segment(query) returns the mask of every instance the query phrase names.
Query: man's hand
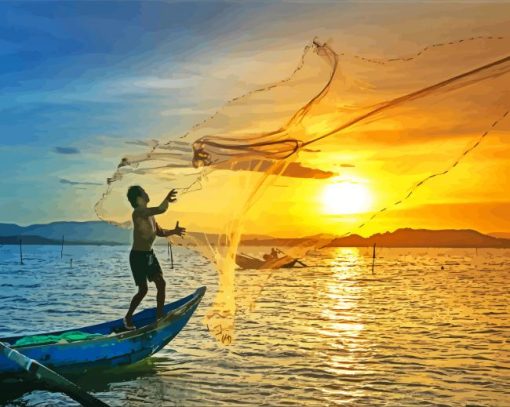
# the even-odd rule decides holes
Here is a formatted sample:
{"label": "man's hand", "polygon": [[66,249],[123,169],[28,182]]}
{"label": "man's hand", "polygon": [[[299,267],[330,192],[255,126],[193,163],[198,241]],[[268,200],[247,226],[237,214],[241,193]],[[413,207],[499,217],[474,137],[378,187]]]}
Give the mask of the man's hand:
{"label": "man's hand", "polygon": [[186,229],[182,227],[179,226],[179,221],[177,221],[175,228],[173,232],[177,235],[183,237],[186,231]]}
{"label": "man's hand", "polygon": [[171,203],[175,202],[177,198],[176,197],[177,193],[176,189],[172,189],[167,195],[166,200]]}

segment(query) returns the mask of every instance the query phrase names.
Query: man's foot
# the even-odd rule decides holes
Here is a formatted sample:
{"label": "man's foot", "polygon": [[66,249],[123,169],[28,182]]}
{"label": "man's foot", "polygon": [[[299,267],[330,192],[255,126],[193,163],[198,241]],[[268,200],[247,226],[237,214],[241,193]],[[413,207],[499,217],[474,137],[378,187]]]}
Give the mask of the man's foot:
{"label": "man's foot", "polygon": [[129,331],[134,330],[137,328],[134,326],[131,318],[124,317],[123,320],[123,324],[125,329]]}

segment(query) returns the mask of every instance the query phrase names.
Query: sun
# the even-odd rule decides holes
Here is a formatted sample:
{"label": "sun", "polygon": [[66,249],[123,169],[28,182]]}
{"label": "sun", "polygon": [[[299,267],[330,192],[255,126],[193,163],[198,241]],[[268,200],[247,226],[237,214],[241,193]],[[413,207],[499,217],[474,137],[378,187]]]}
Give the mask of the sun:
{"label": "sun", "polygon": [[323,191],[322,198],[324,212],[328,214],[339,215],[361,213],[366,211],[370,208],[372,201],[372,196],[369,190],[364,184],[349,182],[338,182],[326,186]]}

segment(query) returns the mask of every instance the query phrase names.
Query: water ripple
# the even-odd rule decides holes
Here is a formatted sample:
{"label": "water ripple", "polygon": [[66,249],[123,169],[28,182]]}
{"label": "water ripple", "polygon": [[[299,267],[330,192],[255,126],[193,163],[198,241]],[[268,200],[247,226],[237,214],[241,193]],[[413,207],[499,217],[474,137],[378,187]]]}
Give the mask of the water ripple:
{"label": "water ripple", "polygon": [[[315,253],[307,262],[313,265],[305,269],[279,270],[267,281],[267,273],[253,270],[238,271],[236,278],[238,301],[235,342],[228,349],[216,343],[204,325],[204,316],[217,291],[217,278],[212,267],[201,258],[174,247],[176,269],[172,270],[164,246],[155,249],[166,274],[168,299],[181,297],[203,284],[209,288],[202,304],[184,331],[168,346],[147,362],[93,378],[84,376],[80,384],[113,406],[202,406],[206,405],[279,406],[367,406],[390,405],[421,406],[510,405],[510,317],[509,250],[425,249],[380,249],[375,274],[371,273],[371,251],[366,249],[340,248]],[[128,265],[128,247],[68,247],[63,261],[55,247],[27,246],[25,266],[17,265],[17,247],[3,247],[0,260],[0,335],[4,336],[92,324],[119,317],[125,312],[134,289]],[[17,406],[75,406],[66,396],[41,391],[33,391],[7,404]],[[155,306],[155,291],[152,286],[142,306]],[[262,296],[254,297],[263,285]]]}

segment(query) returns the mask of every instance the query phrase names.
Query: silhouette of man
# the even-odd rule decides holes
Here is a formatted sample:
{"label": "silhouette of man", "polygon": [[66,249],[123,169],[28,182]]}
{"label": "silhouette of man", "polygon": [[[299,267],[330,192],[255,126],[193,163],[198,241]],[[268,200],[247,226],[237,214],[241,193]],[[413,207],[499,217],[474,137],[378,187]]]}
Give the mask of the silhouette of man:
{"label": "silhouette of man", "polygon": [[133,243],[129,258],[131,269],[135,283],[138,287],[138,291],[132,298],[129,309],[124,319],[124,327],[129,330],[135,329],[132,318],[134,312],[147,293],[148,288],[147,281],[155,282],[157,290],[157,320],[163,316],[163,308],[165,301],[165,293],[166,283],[163,277],[161,268],[152,248],[152,244],[157,236],[166,237],[172,235],[184,236],[185,228],[180,227],[178,220],[175,229],[169,230],[165,230],[159,227],[154,218],[155,215],[162,214],[167,210],[169,203],[175,202],[177,192],[173,188],[168,194],[160,205],[156,207],[146,207],[150,200],[149,196],[141,186],[132,186],[128,189],[127,198],[134,209],[132,214],[133,226]]}

